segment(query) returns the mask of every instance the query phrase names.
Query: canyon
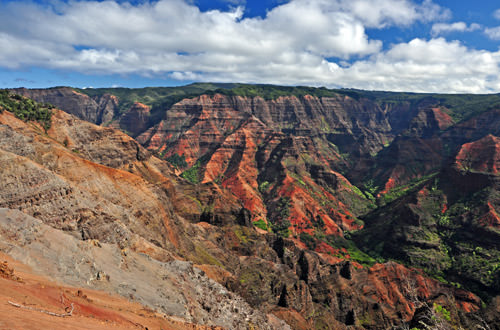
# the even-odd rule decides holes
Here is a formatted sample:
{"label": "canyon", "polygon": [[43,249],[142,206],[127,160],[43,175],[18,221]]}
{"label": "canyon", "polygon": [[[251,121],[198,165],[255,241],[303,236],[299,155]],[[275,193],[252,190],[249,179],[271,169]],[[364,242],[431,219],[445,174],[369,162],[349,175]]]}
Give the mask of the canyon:
{"label": "canyon", "polygon": [[[35,303],[59,293],[74,303],[84,300],[73,292],[93,292],[88,297],[109,296],[105,312],[102,298],[92,298],[96,316],[96,320],[153,328],[196,329],[376,329],[500,327],[500,285],[500,200],[498,175],[500,142],[500,97],[496,95],[437,95],[234,84],[194,84],[182,87],[137,89],[75,89],[67,87],[9,90],[0,115],[0,253],[29,280],[24,284],[9,276],[2,279],[8,287],[22,287]],[[18,114],[31,99],[51,109],[50,125]],[[4,313],[24,311],[0,301]],[[90,317],[82,306],[71,317]],[[0,296],[22,299],[5,289]],[[54,286],[50,293],[37,283]]]}

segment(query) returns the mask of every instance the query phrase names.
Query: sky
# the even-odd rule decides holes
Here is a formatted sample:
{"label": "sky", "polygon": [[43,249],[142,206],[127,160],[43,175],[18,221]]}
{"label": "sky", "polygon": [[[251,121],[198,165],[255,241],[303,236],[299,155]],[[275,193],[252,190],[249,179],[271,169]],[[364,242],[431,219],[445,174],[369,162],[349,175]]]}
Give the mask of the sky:
{"label": "sky", "polygon": [[0,88],[22,87],[43,88],[55,86],[90,87],[132,87],[185,85],[194,82],[230,82],[317,86],[374,90],[450,93],[500,93],[500,2],[487,0],[470,1],[448,0],[238,0],[115,0],[97,1],[69,0],[0,0]]}

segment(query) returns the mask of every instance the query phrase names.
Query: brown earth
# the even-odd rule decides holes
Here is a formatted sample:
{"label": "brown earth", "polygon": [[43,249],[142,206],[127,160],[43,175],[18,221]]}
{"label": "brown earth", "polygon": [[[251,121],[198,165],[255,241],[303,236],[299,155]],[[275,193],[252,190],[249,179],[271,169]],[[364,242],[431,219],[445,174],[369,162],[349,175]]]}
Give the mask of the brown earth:
{"label": "brown earth", "polygon": [[[0,316],[0,329],[100,329],[155,329],[184,330],[224,329],[219,327],[201,326],[169,318],[139,304],[131,302],[122,297],[86,288],[85,289],[59,284],[44,276],[34,274],[30,268],[5,254],[0,252],[0,260],[8,263],[17,276],[24,280],[20,281],[10,278],[0,278]],[[63,317],[48,314],[66,315],[71,310],[71,315]],[[23,306],[18,307],[13,304]]]}

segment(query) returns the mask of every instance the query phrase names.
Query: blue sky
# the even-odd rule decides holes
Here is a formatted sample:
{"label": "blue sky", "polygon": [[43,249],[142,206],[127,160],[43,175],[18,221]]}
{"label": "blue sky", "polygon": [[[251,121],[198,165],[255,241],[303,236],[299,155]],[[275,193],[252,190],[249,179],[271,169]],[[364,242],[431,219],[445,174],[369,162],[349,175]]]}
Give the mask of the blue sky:
{"label": "blue sky", "polygon": [[279,0],[254,1],[234,0],[140,0],[130,1],[118,0],[96,1],[66,0],[0,0],[0,88],[68,86],[81,87],[130,87],[183,85],[196,81],[265,83],[289,85],[303,85],[401,91],[462,93],[500,93],[500,3],[492,1],[412,0]]}

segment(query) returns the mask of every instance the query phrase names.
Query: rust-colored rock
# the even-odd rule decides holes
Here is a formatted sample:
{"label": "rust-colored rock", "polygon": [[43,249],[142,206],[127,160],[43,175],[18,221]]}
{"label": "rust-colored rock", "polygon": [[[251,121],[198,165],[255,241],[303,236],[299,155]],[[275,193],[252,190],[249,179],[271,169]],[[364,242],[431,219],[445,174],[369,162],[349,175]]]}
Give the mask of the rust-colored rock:
{"label": "rust-colored rock", "polygon": [[459,169],[467,171],[473,171],[490,173],[494,174],[498,174],[500,169],[500,138],[497,137],[490,134],[479,140],[469,143],[463,145],[458,153],[456,157],[456,165]]}

